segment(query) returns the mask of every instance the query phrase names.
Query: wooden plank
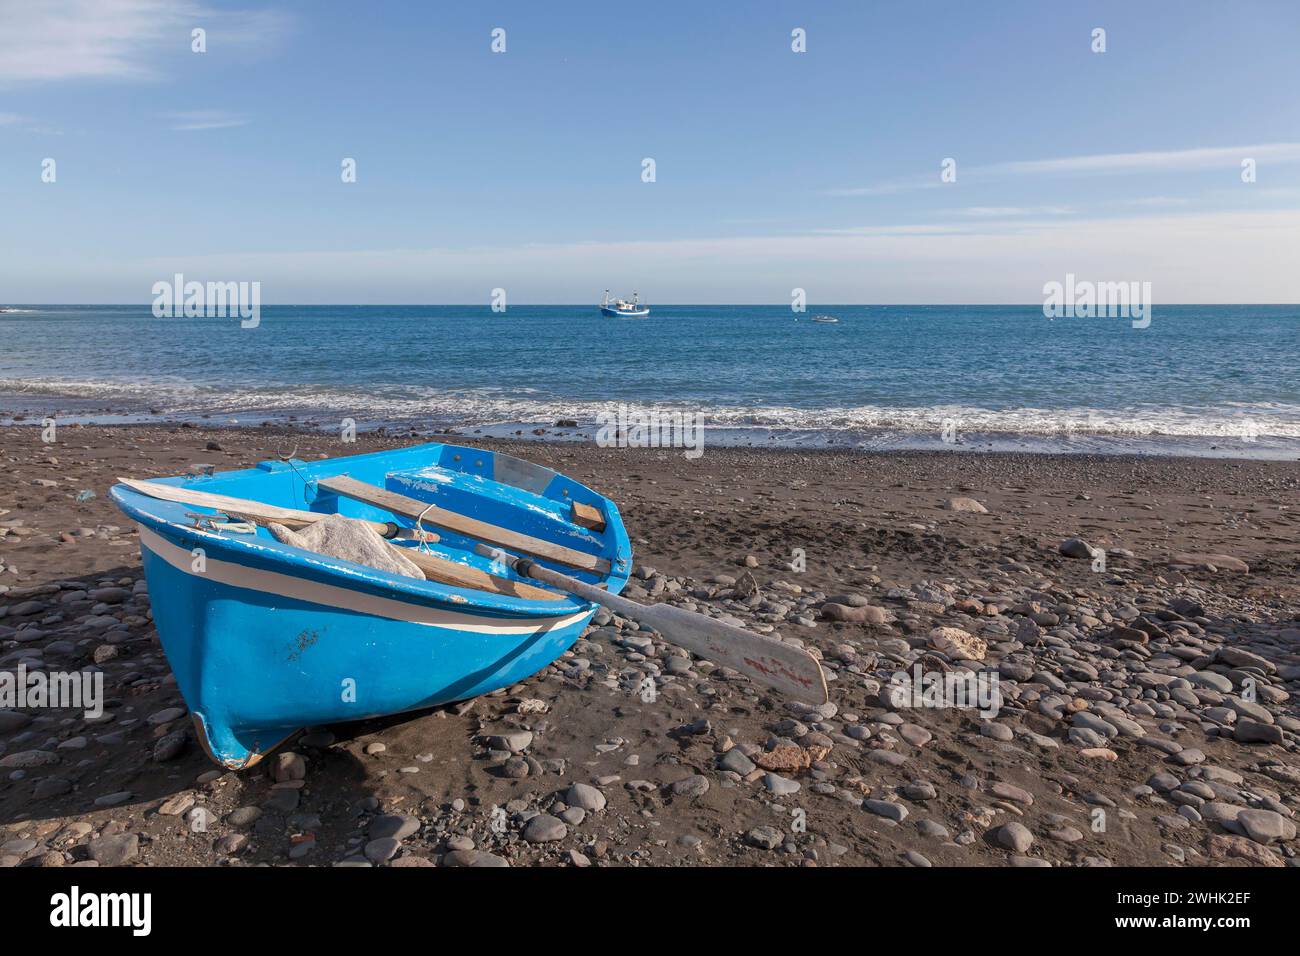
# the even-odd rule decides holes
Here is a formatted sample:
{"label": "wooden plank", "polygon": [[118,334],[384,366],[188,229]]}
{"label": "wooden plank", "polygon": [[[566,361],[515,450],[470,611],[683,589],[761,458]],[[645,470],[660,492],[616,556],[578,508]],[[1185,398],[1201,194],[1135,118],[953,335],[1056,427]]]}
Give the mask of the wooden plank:
{"label": "wooden plank", "polygon": [[536,556],[569,566],[603,574],[610,572],[610,562],[596,556],[504,528],[344,476],[317,479],[317,487],[387,510],[391,513],[449,530],[496,545]]}
{"label": "wooden plank", "polygon": [[[262,519],[281,524],[293,530],[298,530],[324,518],[326,514],[303,510],[283,508],[247,499],[187,489],[151,482],[119,477],[118,482],[144,495],[161,500],[212,508],[228,515],[262,523]],[[381,537],[390,531],[385,522],[366,521]],[[415,529],[399,529],[398,537],[417,538]],[[436,541],[438,536],[434,535],[424,540]]]}
{"label": "wooden plank", "polygon": [[491,575],[479,569],[464,565],[412,548],[403,548],[389,545],[420,568],[428,579],[455,586],[526,599],[544,601],[564,601],[566,596],[527,583]]}
{"label": "wooden plank", "polygon": [[594,507],[575,501],[571,501],[571,521],[575,524],[593,531],[602,532],[607,528],[605,518],[601,511]]}

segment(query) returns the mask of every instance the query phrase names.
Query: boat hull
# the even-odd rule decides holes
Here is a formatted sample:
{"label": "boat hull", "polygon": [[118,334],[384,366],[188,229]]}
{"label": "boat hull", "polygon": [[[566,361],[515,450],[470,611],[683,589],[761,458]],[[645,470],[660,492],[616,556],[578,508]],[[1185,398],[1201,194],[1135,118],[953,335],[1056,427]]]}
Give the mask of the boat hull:
{"label": "boat hull", "polygon": [[214,760],[235,770],[249,767],[289,735],[306,726],[363,719],[414,710],[481,695],[516,683],[544,668],[572,646],[594,613],[594,607],[550,618],[518,617],[378,596],[335,583],[313,582],[219,558],[198,558],[188,543],[141,525],[142,555],[156,625],[166,654],[205,749]]}
{"label": "boat hull", "polygon": [[[408,520],[370,504],[342,497],[317,483],[323,478],[344,475],[546,543],[566,547],[605,561],[605,571],[568,569],[573,576],[618,594],[631,570],[631,547],[615,504],[575,481],[541,466],[487,450],[437,443],[318,461],[263,461],[253,468],[213,475],[154,479],[171,491],[212,493],[210,504],[186,503],[119,483],[109,495],[139,530],[143,564],[159,638],[204,747],[215,761],[235,769],[251,766],[286,737],[304,727],[393,715],[476,696],[516,684],[550,664],[574,644],[598,605],[560,592],[541,598],[448,583],[439,578],[407,577],[286,544],[262,526],[251,531],[208,523],[195,507],[215,516],[230,497],[266,505],[410,526]],[[518,575],[475,552],[477,539],[443,526],[430,549],[435,556],[507,579]],[[601,513],[606,526],[599,532],[573,522],[574,505],[580,503]]]}

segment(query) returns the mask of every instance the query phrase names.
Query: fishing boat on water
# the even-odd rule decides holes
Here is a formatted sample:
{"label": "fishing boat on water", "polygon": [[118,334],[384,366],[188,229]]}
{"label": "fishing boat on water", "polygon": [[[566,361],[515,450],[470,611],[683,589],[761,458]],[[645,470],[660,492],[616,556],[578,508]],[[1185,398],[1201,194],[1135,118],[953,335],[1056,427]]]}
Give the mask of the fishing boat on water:
{"label": "fishing boat on water", "polygon": [[810,318],[812,322],[827,324],[835,324],[839,322],[839,318],[828,315],[815,315]]}
{"label": "fishing boat on water", "polygon": [[633,318],[649,316],[650,309],[639,302],[639,295],[635,290],[631,300],[619,298],[611,301],[609,291],[606,289],[600,308],[601,314],[608,317],[621,318]]}
{"label": "fishing boat on water", "polygon": [[109,495],[139,527],[142,557],[157,631],[205,751],[216,761],[235,770],[251,766],[300,728],[411,711],[485,694],[521,681],[551,663],[574,644],[600,604],[648,624],[668,639],[801,700],[824,702],[827,688],[817,663],[804,650],[668,604],[647,607],[619,596],[633,567],[630,543],[615,503],[570,478],[510,455],[445,444],[427,445],[310,463],[290,457],[231,472],[148,480],[119,479]]}

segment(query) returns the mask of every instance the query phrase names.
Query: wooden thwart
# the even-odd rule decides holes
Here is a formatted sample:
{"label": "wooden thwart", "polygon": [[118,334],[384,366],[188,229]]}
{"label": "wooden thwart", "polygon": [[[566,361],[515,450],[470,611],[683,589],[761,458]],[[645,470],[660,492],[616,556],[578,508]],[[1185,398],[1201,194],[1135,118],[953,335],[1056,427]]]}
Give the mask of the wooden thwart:
{"label": "wooden thwart", "polygon": [[609,562],[596,556],[504,528],[344,476],[317,479],[317,487],[388,511],[393,514],[452,531],[495,545],[539,557],[572,567],[603,574],[611,570]]}
{"label": "wooden thwart", "polygon": [[602,533],[606,527],[606,521],[604,516],[597,508],[575,501],[571,501],[571,521],[582,527]]}

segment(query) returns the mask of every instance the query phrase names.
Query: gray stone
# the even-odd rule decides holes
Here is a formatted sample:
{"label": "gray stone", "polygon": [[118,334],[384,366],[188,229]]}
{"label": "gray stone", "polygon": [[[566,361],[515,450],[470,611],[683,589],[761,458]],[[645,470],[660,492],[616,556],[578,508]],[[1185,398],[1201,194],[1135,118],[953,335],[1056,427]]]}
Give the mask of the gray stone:
{"label": "gray stone", "polygon": [[532,731],[520,730],[487,737],[489,747],[496,750],[508,751],[512,753],[519,753],[527,749],[533,741],[534,737]]}
{"label": "gray stone", "polygon": [[750,830],[746,835],[745,840],[749,845],[763,849],[773,850],[783,842],[783,836],[781,832],[772,826],[760,826]]}
{"label": "gray stone", "polygon": [[873,799],[868,798],[863,801],[863,807],[873,813],[899,823],[906,819],[909,813],[908,809],[903,805],[885,800]]}
{"label": "gray stone", "polygon": [[766,772],[763,778],[764,785],[770,792],[777,796],[791,795],[802,789],[799,783],[771,772]]}
{"label": "gray stone", "polygon": [[917,822],[917,830],[924,835],[946,841],[950,838],[950,834],[946,827],[935,821],[927,819]]}
{"label": "gray stone", "polygon": [[167,734],[158,740],[153,749],[152,758],[155,762],[167,762],[179,756],[185,748],[188,737],[187,730],[179,730]]}
{"label": "gray stone", "polygon": [[373,863],[383,863],[394,857],[400,848],[400,841],[390,837],[383,837],[369,840],[365,845],[363,852],[366,858]]}
{"label": "gray stone", "polygon": [[719,758],[718,763],[719,769],[733,772],[744,776],[756,769],[756,765],[737,747],[733,747]]}
{"label": "gray stone", "polygon": [[284,782],[305,779],[307,770],[306,760],[302,755],[291,752],[284,752],[275,754],[271,767],[271,777],[277,782]]}
{"label": "gray stone", "polygon": [[991,721],[982,722],[979,729],[982,736],[992,739],[1002,741],[1010,741],[1014,739],[1014,734],[1011,728],[1004,724]]}
{"label": "gray stone", "polygon": [[139,852],[139,839],[136,833],[123,833],[98,838],[89,842],[88,849],[90,858],[102,866],[120,866],[135,859]]}
{"label": "gray stone", "polygon": [[8,734],[24,728],[33,720],[28,714],[11,710],[0,710],[0,734]]}
{"label": "gray stone", "polygon": [[587,784],[577,783],[570,787],[564,794],[564,802],[571,807],[577,807],[589,812],[597,812],[602,810],[606,807],[607,801],[603,793],[598,789]]}
{"label": "gray stone", "polygon": [[1066,557],[1091,560],[1094,556],[1094,549],[1080,538],[1069,538],[1059,544],[1059,552]]}
{"label": "gray stone", "polygon": [[503,858],[482,850],[455,850],[443,855],[441,862],[441,866],[454,867],[495,868],[510,867],[508,861]]}
{"label": "gray stone", "polygon": [[709,790],[710,782],[707,777],[700,775],[693,775],[673,783],[670,788],[672,795],[691,798],[701,796]]}
{"label": "gray stone", "polygon": [[171,722],[184,716],[187,712],[184,708],[176,707],[163,709],[150,715],[147,719],[147,723],[151,726],[157,726]]}
{"label": "gray stone", "polygon": [[998,843],[1018,854],[1024,854],[1033,845],[1033,837],[1029,830],[1023,825],[1014,821],[1003,825],[997,830],[996,837]]}
{"label": "gray stone", "polygon": [[404,814],[378,815],[370,823],[367,829],[368,836],[373,840],[384,838],[390,838],[401,841],[418,832],[420,828],[420,821],[414,816]]}
{"label": "gray stone", "polygon": [[242,827],[250,825],[255,822],[261,817],[263,812],[261,808],[256,806],[244,806],[230,812],[225,819],[228,824],[235,827]]}
{"label": "gray stone", "polygon": [[562,840],[568,835],[568,829],[565,823],[559,819],[548,814],[539,814],[529,820],[523,831],[523,838],[530,843],[541,843]]}
{"label": "gray stone", "polygon": [[1269,724],[1243,718],[1236,724],[1234,734],[1236,740],[1245,743],[1261,742],[1280,745],[1284,741],[1282,728],[1274,724]]}
{"label": "gray stone", "polygon": [[25,769],[56,764],[59,762],[59,756],[54,752],[42,750],[28,750],[15,752],[0,759],[0,768]]}
{"label": "gray stone", "polygon": [[1260,809],[1245,809],[1236,815],[1236,822],[1250,839],[1261,844],[1293,840],[1296,836],[1297,832],[1296,825],[1275,811]]}

